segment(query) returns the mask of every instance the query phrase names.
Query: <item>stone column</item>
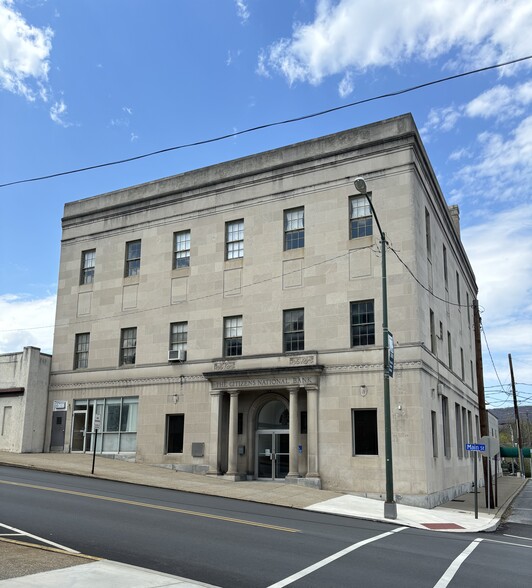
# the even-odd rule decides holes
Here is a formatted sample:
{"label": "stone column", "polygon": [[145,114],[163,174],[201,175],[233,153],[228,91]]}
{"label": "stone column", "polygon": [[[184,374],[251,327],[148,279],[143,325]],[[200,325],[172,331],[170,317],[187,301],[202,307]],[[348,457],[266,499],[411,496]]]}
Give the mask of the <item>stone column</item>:
{"label": "stone column", "polygon": [[233,390],[229,391],[230,397],[229,419],[228,442],[228,470],[226,474],[228,476],[238,476],[238,468],[237,464],[238,460],[238,449],[237,445],[238,427],[238,391]]}
{"label": "stone column", "polygon": [[318,453],[318,386],[306,386],[307,394],[307,441],[308,463],[308,468],[306,478],[312,478],[317,479],[316,485],[319,486],[319,480],[320,476],[319,472]]}
{"label": "stone column", "polygon": [[299,387],[291,387],[289,390],[290,397],[289,410],[289,473],[287,474],[287,478],[299,478],[298,465],[299,428],[298,400]]}
{"label": "stone column", "polygon": [[209,469],[207,473],[209,475],[219,475],[220,471],[219,464],[220,464],[219,453],[219,441],[221,410],[221,404],[223,392],[220,390],[214,390],[210,392],[211,402],[210,425],[209,452]]}

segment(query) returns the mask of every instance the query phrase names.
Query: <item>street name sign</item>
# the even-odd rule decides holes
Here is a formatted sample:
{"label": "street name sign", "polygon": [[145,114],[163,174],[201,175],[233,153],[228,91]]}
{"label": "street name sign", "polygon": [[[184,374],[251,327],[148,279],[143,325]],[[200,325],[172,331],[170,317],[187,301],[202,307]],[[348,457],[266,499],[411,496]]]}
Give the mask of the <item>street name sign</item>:
{"label": "street name sign", "polygon": [[464,448],[468,451],[478,451],[483,452],[486,450],[486,446],[483,444],[475,444],[467,443]]}

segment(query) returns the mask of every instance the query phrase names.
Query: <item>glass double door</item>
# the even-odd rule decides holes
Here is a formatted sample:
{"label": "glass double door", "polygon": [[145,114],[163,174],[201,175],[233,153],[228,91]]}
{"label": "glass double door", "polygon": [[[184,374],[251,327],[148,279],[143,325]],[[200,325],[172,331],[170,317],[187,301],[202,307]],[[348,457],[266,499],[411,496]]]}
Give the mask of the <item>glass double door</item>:
{"label": "glass double door", "polygon": [[281,480],[285,478],[289,471],[289,435],[287,431],[275,430],[261,430],[257,432],[257,478],[260,480]]}

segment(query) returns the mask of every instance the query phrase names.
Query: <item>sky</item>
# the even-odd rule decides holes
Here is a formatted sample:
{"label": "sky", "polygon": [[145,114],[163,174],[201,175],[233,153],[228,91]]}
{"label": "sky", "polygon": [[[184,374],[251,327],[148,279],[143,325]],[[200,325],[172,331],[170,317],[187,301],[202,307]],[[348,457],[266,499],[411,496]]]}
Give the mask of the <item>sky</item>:
{"label": "sky", "polygon": [[[532,2],[525,0],[289,0],[0,0],[0,185],[127,158],[157,150],[211,138],[344,105],[465,72],[532,55]],[[494,408],[511,403],[508,353],[512,358],[520,404],[532,404],[532,64],[530,60],[308,119],[119,165],[0,188],[0,353],[15,352],[30,344],[52,353],[63,206],[68,202],[412,112],[446,199],[460,207],[462,239],[477,277],[483,329],[483,360],[487,402]]]}

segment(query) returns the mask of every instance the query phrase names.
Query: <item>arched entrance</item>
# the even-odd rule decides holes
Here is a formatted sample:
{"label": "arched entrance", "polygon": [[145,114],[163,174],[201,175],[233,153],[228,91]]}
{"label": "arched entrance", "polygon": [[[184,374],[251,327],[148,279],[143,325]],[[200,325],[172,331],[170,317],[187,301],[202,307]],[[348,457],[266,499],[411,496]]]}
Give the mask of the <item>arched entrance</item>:
{"label": "arched entrance", "polygon": [[289,472],[289,410],[281,400],[271,400],[264,405],[258,413],[256,429],[256,479],[266,481],[283,480]]}

